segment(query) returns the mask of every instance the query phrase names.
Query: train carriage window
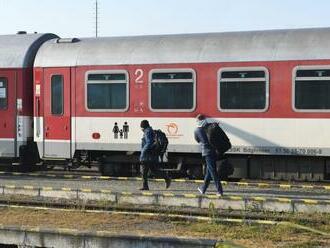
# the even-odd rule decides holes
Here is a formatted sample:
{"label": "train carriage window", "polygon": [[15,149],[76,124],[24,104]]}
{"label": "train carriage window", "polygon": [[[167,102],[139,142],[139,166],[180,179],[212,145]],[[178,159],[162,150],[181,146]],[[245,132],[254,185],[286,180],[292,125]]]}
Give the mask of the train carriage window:
{"label": "train carriage window", "polygon": [[63,115],[63,75],[53,75],[51,78],[51,111],[52,115]]}
{"label": "train carriage window", "polygon": [[196,99],[195,101],[196,91],[196,85],[195,74],[193,70],[189,69],[179,69],[177,70],[154,70],[150,72],[149,103],[150,109],[154,111],[167,111],[188,112],[195,110]]}
{"label": "train carriage window", "polygon": [[8,86],[7,79],[5,78],[0,78],[0,110],[2,110],[7,109],[8,105]]}
{"label": "train carriage window", "polygon": [[293,99],[294,103],[294,109],[298,111],[330,111],[330,68],[318,67],[320,68],[313,67],[297,67],[294,74],[294,95]]}
{"label": "train carriage window", "polygon": [[268,110],[269,82],[268,70],[263,67],[256,67],[248,68],[224,68],[219,71],[218,96],[218,106],[219,110],[227,112],[262,112]]}
{"label": "train carriage window", "polygon": [[113,71],[101,72],[89,72],[87,76],[87,85],[86,89],[87,101],[87,109],[91,111],[126,111],[128,108],[128,75],[126,71]]}

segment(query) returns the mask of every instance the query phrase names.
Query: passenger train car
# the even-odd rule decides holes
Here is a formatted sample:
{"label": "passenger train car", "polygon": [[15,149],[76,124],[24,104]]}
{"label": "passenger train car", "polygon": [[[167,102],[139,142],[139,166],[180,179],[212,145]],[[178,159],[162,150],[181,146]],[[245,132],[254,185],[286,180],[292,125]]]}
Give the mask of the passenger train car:
{"label": "passenger train car", "polygon": [[[34,63],[34,95],[30,102],[34,104],[34,140],[41,160],[73,165],[88,164],[96,160],[104,173],[113,174],[136,168],[142,133],[139,126],[141,120],[148,119],[153,129],[162,129],[169,139],[168,164],[188,172],[192,176],[202,175],[201,159],[198,146],[194,140],[195,116],[200,113],[207,115],[210,121],[218,121],[230,138],[233,146],[228,155],[235,168],[234,177],[309,180],[324,180],[330,177],[330,132],[328,132],[330,112],[330,28],[311,29],[174,35],[72,39],[53,38],[44,42],[37,51]],[[13,105],[18,104],[11,100]]]}
{"label": "passenger train car", "polygon": [[33,65],[35,56],[41,44],[46,41],[57,37],[56,35],[50,34],[27,34],[23,32],[17,35],[4,35],[0,36],[0,158],[2,162],[25,162],[25,164],[35,163],[37,159],[37,153],[33,156],[24,156],[25,161],[21,161],[23,154],[33,153],[33,129],[32,125],[33,119]]}

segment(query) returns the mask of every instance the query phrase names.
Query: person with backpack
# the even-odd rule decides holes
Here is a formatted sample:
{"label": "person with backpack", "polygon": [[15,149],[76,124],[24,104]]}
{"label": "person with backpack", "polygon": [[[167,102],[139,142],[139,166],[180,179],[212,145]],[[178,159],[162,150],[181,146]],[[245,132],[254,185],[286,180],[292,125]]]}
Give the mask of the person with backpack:
{"label": "person with backpack", "polygon": [[157,168],[159,165],[158,158],[160,155],[158,148],[160,146],[155,138],[155,132],[149,124],[148,120],[142,120],[140,124],[141,130],[142,128],[143,133],[140,158],[142,172],[143,182],[143,187],[139,190],[149,190],[148,181],[148,176],[149,170],[156,176],[161,177],[165,179],[166,188],[170,188],[171,180],[165,171],[161,171]]}
{"label": "person with backpack", "polygon": [[213,179],[219,196],[223,196],[223,190],[219,176],[217,172],[216,165],[217,153],[215,148],[210,144],[205,128],[208,124],[205,115],[199,114],[196,118],[197,123],[197,127],[194,133],[195,140],[200,144],[201,148],[202,156],[206,163],[206,173],[204,179],[204,184],[202,187],[198,187],[198,191],[202,194],[206,194],[205,193],[210,183],[211,179]]}

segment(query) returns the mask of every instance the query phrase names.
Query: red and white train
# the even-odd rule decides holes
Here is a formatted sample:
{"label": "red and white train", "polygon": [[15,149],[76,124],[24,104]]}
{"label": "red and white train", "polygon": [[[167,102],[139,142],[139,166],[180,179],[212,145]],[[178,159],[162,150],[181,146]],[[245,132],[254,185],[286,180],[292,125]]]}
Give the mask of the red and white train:
{"label": "red and white train", "polygon": [[11,36],[0,36],[0,158],[33,163],[38,160],[74,164],[87,164],[98,160],[104,173],[115,173],[121,170],[135,168],[142,134],[139,125],[141,120],[148,119],[154,129],[162,129],[169,138],[168,158],[171,165],[176,164],[183,170],[189,170],[192,175],[200,175],[201,167],[199,149],[193,138],[196,114],[201,113],[219,121],[231,140],[233,147],[228,153],[235,168],[234,177],[310,180],[325,180],[330,178],[330,28],[174,35],[72,39],[61,39],[51,34],[22,34]]}

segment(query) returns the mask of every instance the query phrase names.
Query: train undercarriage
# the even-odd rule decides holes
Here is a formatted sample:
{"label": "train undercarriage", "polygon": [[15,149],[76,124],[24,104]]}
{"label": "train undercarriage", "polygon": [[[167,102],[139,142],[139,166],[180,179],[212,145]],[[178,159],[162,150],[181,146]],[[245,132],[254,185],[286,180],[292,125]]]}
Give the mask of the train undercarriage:
{"label": "train undercarriage", "polygon": [[[330,180],[330,158],[326,157],[296,156],[249,155],[241,155],[227,154],[223,159],[217,162],[217,169],[223,180],[248,179],[273,180],[306,181],[313,181],[317,182]],[[68,170],[74,170],[78,168],[85,167],[97,166],[101,175],[114,176],[138,176],[140,173],[139,152],[112,152],[78,150],[72,160],[62,159],[44,159],[40,160],[35,144],[31,144],[20,148],[20,159],[12,161],[13,169],[26,172],[34,170],[41,167],[59,165]],[[205,171],[205,165],[200,155],[201,154],[169,153],[165,160],[166,162],[160,163],[160,169],[164,170],[175,177],[183,177],[193,179],[202,179]],[[4,160],[3,163],[7,163],[11,160]]]}

